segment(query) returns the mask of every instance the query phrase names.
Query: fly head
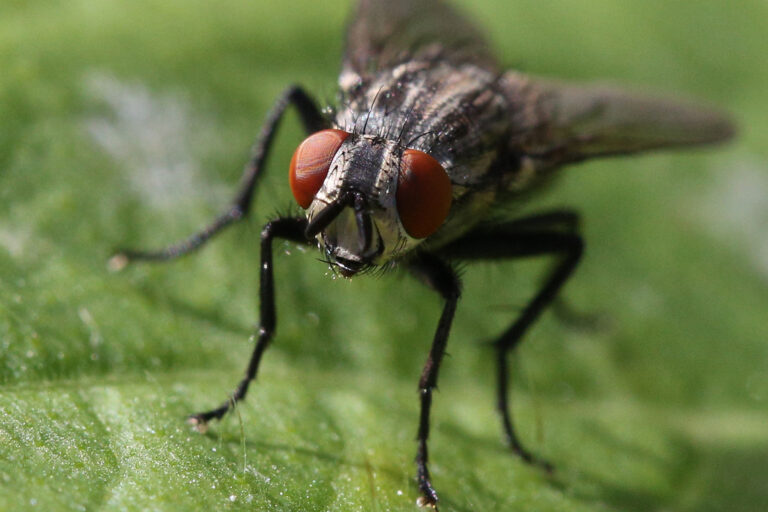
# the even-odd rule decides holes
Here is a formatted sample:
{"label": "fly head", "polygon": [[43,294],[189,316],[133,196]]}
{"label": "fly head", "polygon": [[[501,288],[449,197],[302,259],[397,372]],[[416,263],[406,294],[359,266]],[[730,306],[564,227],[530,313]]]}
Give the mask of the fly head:
{"label": "fly head", "polygon": [[377,136],[352,134],[340,130],[328,129],[310,135],[297,149],[291,162],[290,181],[293,194],[300,206],[305,209],[308,222],[307,236],[316,238],[328,261],[347,277],[394,259],[415,247],[443,223],[449,212],[451,200],[451,182],[442,166],[434,158],[418,150],[404,148],[394,141]]}

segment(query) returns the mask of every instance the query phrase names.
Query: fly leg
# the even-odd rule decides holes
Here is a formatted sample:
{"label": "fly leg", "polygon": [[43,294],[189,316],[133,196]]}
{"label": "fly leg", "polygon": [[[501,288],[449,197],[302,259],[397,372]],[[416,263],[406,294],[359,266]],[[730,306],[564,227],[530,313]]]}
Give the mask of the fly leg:
{"label": "fly leg", "polygon": [[430,254],[422,254],[409,263],[409,270],[433,289],[446,301],[436,330],[431,348],[419,381],[420,403],[420,417],[417,438],[418,447],[415,461],[417,466],[417,480],[422,496],[419,500],[419,505],[437,508],[438,497],[432,485],[428,465],[428,452],[427,441],[429,436],[432,393],[437,386],[438,372],[444,355],[450,329],[460,292],[460,281],[455,271],[448,263]]}
{"label": "fly leg", "polygon": [[230,225],[246,217],[250,211],[255,187],[261,175],[278,127],[288,106],[293,105],[297,108],[303,125],[307,133],[313,133],[325,127],[326,122],[313,99],[300,86],[291,86],[284,91],[271,110],[253,147],[251,159],[245,167],[237,193],[230,207],[200,231],[179,242],[156,251],[146,251],[127,249],[118,250],[110,259],[109,266],[114,270],[119,270],[129,263],[135,261],[168,261],[192,252],[199,248],[214,236]]}
{"label": "fly leg", "polygon": [[[547,230],[560,229],[570,233],[578,232],[579,216],[575,212],[568,210],[556,210],[522,218],[507,224],[507,226],[514,226],[518,229],[530,230],[543,228]],[[558,294],[548,307],[555,317],[567,326],[578,330],[587,331],[599,330],[603,325],[601,315],[577,310],[565,299]]]}
{"label": "fly leg", "polygon": [[547,276],[542,286],[513,323],[495,342],[497,361],[497,404],[506,440],[512,451],[521,457],[525,462],[543,467],[549,472],[554,468],[547,462],[536,457],[522,445],[515,431],[509,410],[508,391],[509,373],[507,356],[521,341],[525,332],[555,298],[561,288],[574,271],[583,253],[583,240],[576,232],[577,217],[571,212],[552,212],[501,225],[477,229],[445,247],[440,253],[452,258],[475,260],[494,260],[552,255],[559,256],[557,264]]}
{"label": "fly leg", "polygon": [[276,219],[267,223],[261,233],[261,257],[259,294],[260,298],[260,326],[257,332],[257,341],[244,376],[229,399],[216,408],[211,410],[191,415],[188,421],[202,431],[211,419],[220,419],[238,401],[244,398],[250,384],[256,376],[263,353],[268,346],[274,334],[276,325],[276,312],[274,296],[272,241],[276,238],[284,239],[300,243],[310,243],[305,234],[307,223],[306,219],[285,217]]}

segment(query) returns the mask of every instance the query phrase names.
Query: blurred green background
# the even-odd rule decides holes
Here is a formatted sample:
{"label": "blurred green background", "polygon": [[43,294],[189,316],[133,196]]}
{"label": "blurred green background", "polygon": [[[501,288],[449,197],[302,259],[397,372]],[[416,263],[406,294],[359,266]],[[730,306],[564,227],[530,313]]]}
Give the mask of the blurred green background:
{"label": "blurred green background", "polygon": [[[291,206],[285,169],[301,134],[294,112],[283,126],[251,220],[229,231],[199,254],[168,266],[141,266],[109,274],[105,260],[114,246],[157,246],[191,233],[227,205],[266,110],[286,84],[301,82],[322,101],[332,101],[348,1],[295,0],[280,6],[270,2],[179,0],[3,0],[0,4],[0,510],[415,510],[414,456],[418,409],[416,383],[441,307],[435,294],[397,273],[378,279],[333,280],[315,253],[277,245],[278,335],[246,404],[203,437],[184,424],[185,414],[220,403],[241,375],[257,310],[258,233],[265,219]],[[556,186],[530,209],[572,205],[583,213],[587,257],[563,294],[570,306],[599,319],[593,326],[577,326],[548,313],[531,331],[514,361],[513,405],[523,440],[559,468],[552,480],[505,453],[494,408],[492,353],[486,346],[533,293],[545,263],[527,262],[466,267],[466,282],[433,410],[432,471],[444,511],[768,511],[768,180],[768,5],[765,1],[562,0],[458,1],[488,33],[503,63],[529,72],[576,80],[607,79],[645,89],[686,95],[731,111],[741,130],[738,140],[725,148],[600,161],[566,169]]]}

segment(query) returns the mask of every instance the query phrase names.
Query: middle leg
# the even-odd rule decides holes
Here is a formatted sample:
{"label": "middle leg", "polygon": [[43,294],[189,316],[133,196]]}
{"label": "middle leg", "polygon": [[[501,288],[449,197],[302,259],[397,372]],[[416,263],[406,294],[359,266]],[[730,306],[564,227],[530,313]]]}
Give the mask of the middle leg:
{"label": "middle leg", "polygon": [[[508,353],[518,346],[527,330],[556,297],[559,291],[574,271],[583,253],[583,240],[576,232],[576,216],[567,212],[557,212],[518,220],[511,223],[475,230],[445,247],[442,252],[449,257],[467,260],[506,259],[552,255],[559,256],[557,264],[544,281],[541,287],[512,324],[494,343],[497,361],[497,406],[506,440],[511,450],[528,463],[540,466],[551,472],[553,468],[551,464],[533,455],[521,442],[514,428],[509,407],[509,382]],[[547,221],[552,221],[551,228],[547,229]]]}

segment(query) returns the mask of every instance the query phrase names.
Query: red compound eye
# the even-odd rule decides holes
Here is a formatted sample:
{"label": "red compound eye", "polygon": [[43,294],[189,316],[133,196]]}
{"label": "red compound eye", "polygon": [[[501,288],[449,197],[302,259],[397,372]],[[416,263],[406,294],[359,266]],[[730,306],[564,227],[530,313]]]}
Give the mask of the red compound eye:
{"label": "red compound eye", "polygon": [[331,163],[340,146],[350,133],[334,129],[326,129],[313,134],[308,137],[298,146],[291,160],[289,175],[290,186],[295,199],[302,208],[307,209],[311,204],[315,196],[320,189],[327,175]]}
{"label": "red compound eye", "polygon": [[437,160],[425,153],[414,149],[407,149],[403,154],[396,196],[397,208],[401,222],[408,234],[414,238],[426,238],[438,229],[444,222],[449,212],[452,198],[452,188],[450,179],[444,169]]}

